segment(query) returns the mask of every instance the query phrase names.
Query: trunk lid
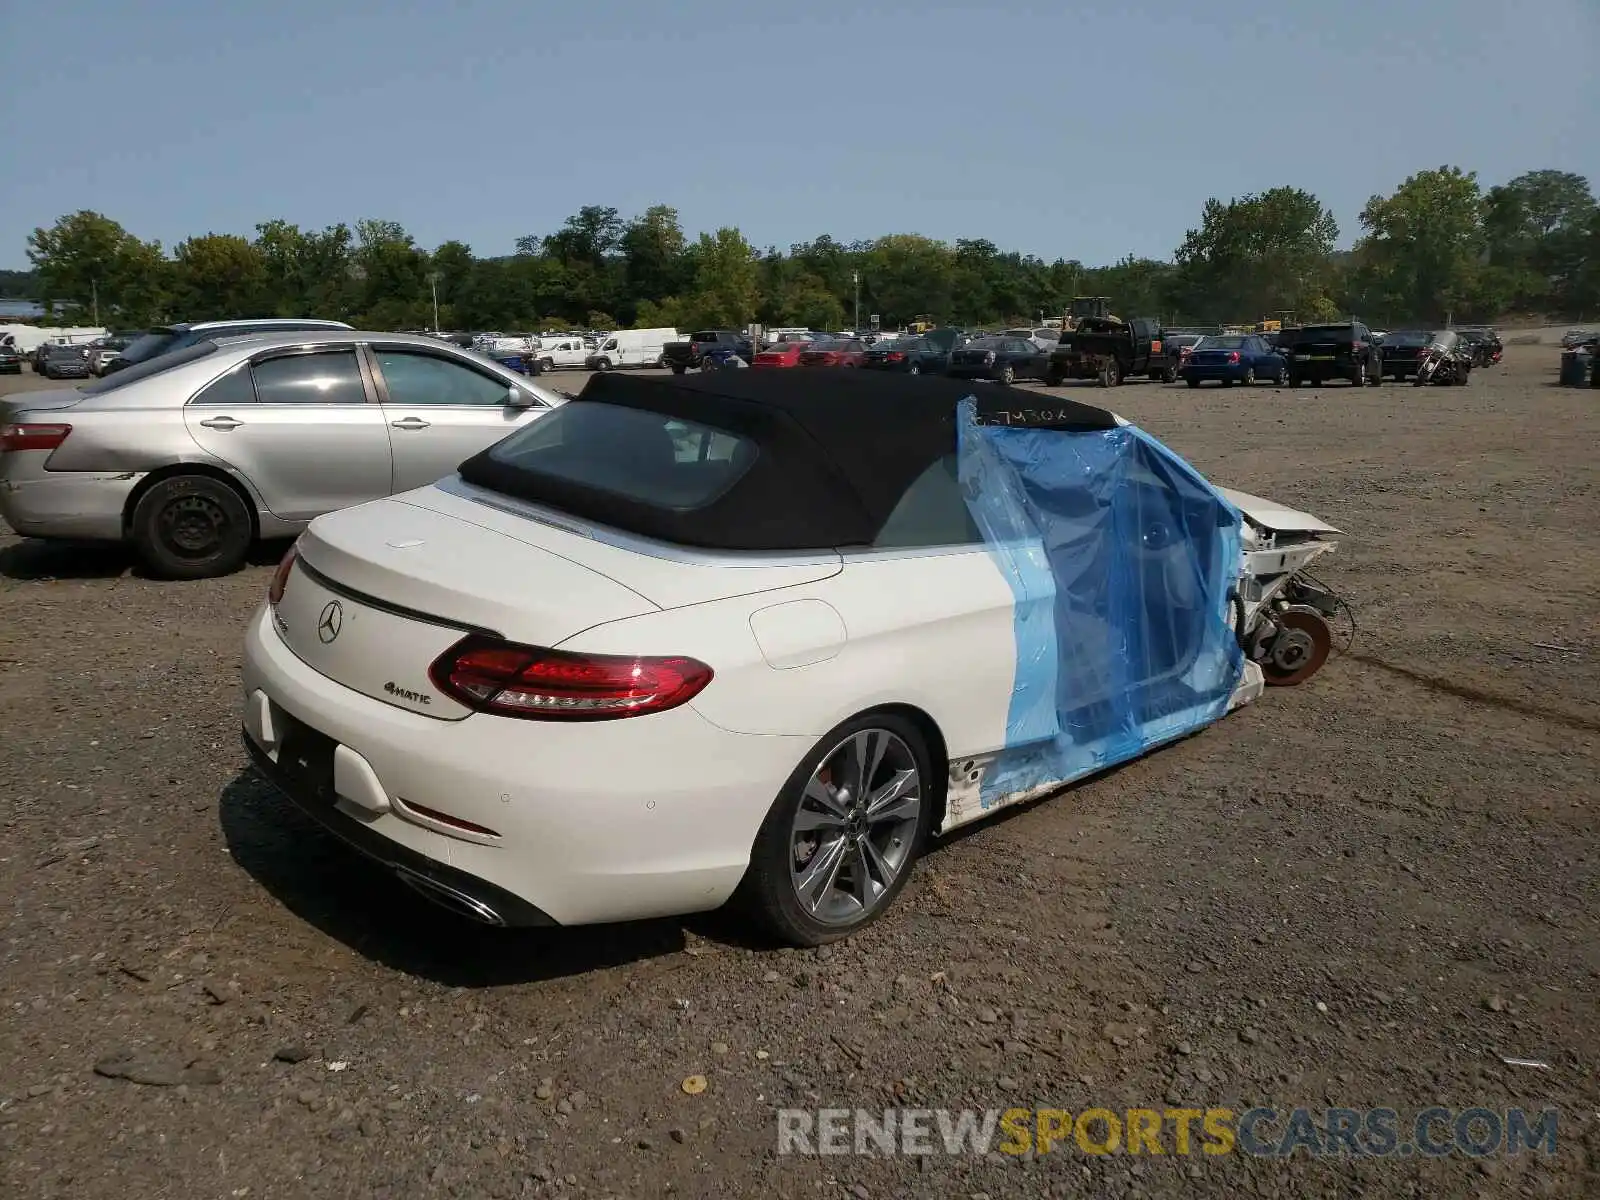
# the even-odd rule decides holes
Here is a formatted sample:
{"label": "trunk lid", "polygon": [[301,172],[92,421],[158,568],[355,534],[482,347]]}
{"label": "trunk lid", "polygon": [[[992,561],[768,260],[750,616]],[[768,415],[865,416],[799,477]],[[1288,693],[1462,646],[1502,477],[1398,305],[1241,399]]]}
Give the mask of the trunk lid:
{"label": "trunk lid", "polygon": [[517,642],[551,647],[592,625],[657,611],[657,606],[621,584],[560,555],[471,522],[390,500],[382,500],[318,517],[299,541],[299,559],[273,616],[280,635],[294,653],[319,673],[373,698],[442,719],[460,719],[470,711],[434,687],[427,673],[433,660],[470,631],[491,632]]}
{"label": "trunk lid", "polygon": [[84,400],[87,395],[78,389],[52,389],[40,391],[17,393],[7,397],[0,397],[0,424],[18,421],[24,413],[55,412],[71,408]]}
{"label": "trunk lid", "polygon": [[[513,541],[593,571],[663,610],[816,582],[837,575],[844,564],[835,551],[767,559],[754,555],[678,550],[591,527],[579,517],[553,511],[465,483],[455,476],[409,493],[395,500],[419,510],[482,526]],[[587,624],[599,624],[604,618],[596,615]]]}

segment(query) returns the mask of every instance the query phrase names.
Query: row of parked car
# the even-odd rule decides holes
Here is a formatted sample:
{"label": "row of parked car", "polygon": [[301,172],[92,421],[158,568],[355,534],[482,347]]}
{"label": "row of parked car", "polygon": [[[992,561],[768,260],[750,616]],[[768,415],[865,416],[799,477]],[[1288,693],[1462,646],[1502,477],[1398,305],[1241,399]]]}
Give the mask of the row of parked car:
{"label": "row of parked car", "polygon": [[[864,339],[819,333],[792,336],[753,353],[728,330],[696,333],[692,351],[672,369],[837,367],[989,380],[1007,384],[1030,379],[1058,385],[1070,378],[1097,378],[1112,385],[1137,374],[1168,383],[1181,378],[1192,389],[1209,382],[1225,386],[1267,383],[1288,387],[1344,379],[1359,387],[1415,377],[1420,355],[1442,332],[1431,330],[1374,331],[1357,321],[1263,333],[1232,334],[1143,328],[1149,322],[1109,320],[1091,331],[1016,330],[976,335],[953,329],[934,330],[922,335],[883,338],[869,345]],[[1471,367],[1498,362],[1504,349],[1493,329],[1449,330],[1463,366],[1456,374],[1464,379]]]}

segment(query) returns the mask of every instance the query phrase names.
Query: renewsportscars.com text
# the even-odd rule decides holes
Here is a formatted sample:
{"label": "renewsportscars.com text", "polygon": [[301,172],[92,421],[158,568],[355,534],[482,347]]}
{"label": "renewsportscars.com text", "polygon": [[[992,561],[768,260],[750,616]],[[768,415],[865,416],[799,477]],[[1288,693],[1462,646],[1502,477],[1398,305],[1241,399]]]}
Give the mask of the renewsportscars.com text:
{"label": "renewsportscars.com text", "polygon": [[1089,1108],[1077,1112],[1043,1107],[977,1110],[894,1108],[877,1111],[839,1108],[778,1110],[778,1153],[808,1155],[924,1155],[1046,1154],[1067,1150],[1092,1155],[1244,1155],[1285,1158],[1298,1152],[1317,1157],[1423,1157],[1516,1155],[1529,1150],[1552,1156],[1557,1148],[1557,1110],[1425,1108],[1406,1118],[1391,1108],[1276,1109],[1260,1107],[1238,1111],[1227,1108]]}

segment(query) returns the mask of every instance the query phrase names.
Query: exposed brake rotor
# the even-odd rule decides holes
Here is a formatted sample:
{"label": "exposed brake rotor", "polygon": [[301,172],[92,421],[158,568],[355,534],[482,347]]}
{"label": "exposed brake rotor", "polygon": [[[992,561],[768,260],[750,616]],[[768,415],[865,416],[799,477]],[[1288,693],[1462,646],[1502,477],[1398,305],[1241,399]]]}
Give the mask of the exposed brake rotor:
{"label": "exposed brake rotor", "polygon": [[1324,665],[1332,650],[1332,630],[1326,620],[1314,610],[1303,606],[1293,606],[1272,615],[1280,629],[1268,646],[1266,655],[1260,662],[1266,684],[1272,686],[1294,686],[1311,677]]}

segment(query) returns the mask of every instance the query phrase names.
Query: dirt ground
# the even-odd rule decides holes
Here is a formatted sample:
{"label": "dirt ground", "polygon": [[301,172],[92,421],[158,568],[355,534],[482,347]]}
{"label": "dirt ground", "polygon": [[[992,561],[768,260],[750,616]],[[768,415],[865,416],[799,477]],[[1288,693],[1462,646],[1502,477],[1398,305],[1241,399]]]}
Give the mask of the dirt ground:
{"label": "dirt ground", "polygon": [[[1360,625],[1355,645],[1303,688],[1275,690],[1201,735],[959,837],[929,854],[891,915],[848,943],[817,952],[773,951],[722,914],[623,927],[508,934],[462,925],[318,833],[247,770],[239,742],[236,685],[241,624],[263,595],[278,546],[234,578],[183,585],[141,579],[119,550],[57,547],[0,536],[0,1190],[13,1197],[799,1196],[803,1197],[1600,1195],[1600,577],[1600,392],[1555,388],[1556,350],[1518,345],[1464,389],[1201,390],[1132,384],[1108,399],[1217,480],[1313,511],[1348,532],[1321,575],[1351,602]],[[1350,1159],[1089,1155],[1070,1145],[1043,1156],[778,1156],[777,1108],[1216,1107],[1558,1108],[1556,1156]],[[96,1075],[108,1057],[169,1085]]]}

